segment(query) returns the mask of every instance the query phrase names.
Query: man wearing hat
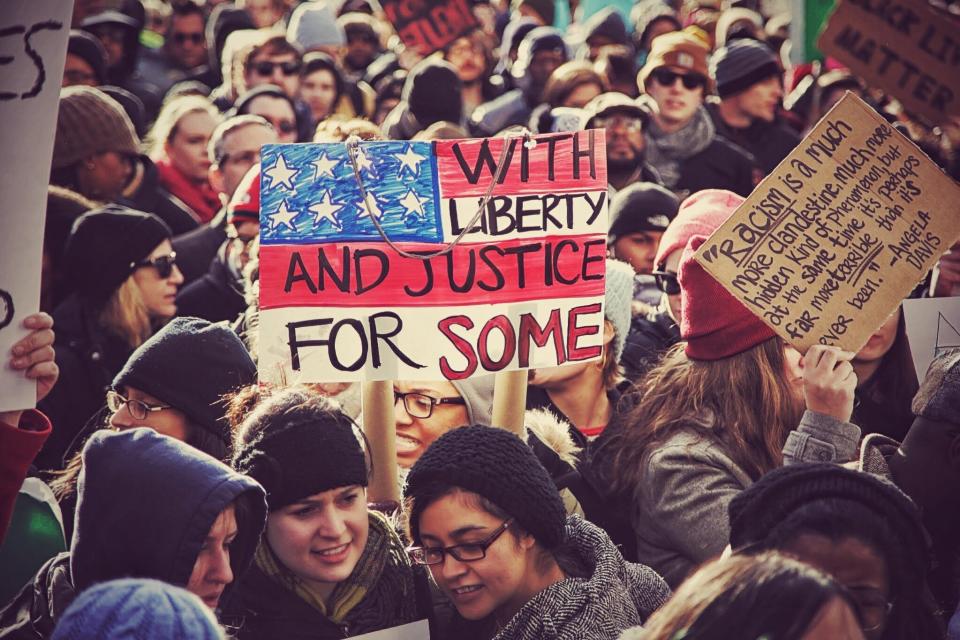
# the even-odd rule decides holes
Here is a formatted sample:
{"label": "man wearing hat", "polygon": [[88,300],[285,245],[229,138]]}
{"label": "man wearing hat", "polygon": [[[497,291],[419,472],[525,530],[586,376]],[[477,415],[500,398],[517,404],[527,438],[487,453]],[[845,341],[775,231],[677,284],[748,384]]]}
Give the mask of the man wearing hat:
{"label": "man wearing hat", "polygon": [[638,181],[661,183],[658,172],[645,161],[645,148],[644,131],[657,109],[656,103],[646,95],[634,100],[619,92],[606,92],[591,100],[584,108],[582,129],[605,129],[608,183],[612,190],[619,190]]}
{"label": "man wearing hat", "polygon": [[763,172],[768,174],[793,150],[800,140],[796,132],[778,121],[778,110],[783,94],[782,70],[775,54],[767,45],[752,39],[737,39],[713,53],[710,65],[710,74],[716,85],[718,97],[708,100],[707,108],[718,133],[750,152]]}
{"label": "man wearing hat", "polygon": [[[610,208],[611,225],[608,234],[608,245],[614,257],[629,264],[638,275],[650,275],[655,270],[654,259],[657,253],[661,237],[670,223],[676,216],[680,202],[674,194],[662,186],[648,182],[639,182],[628,186],[612,198]],[[657,295],[654,304],[660,301]]]}
{"label": "man wearing hat", "polygon": [[719,135],[703,104],[705,96],[713,88],[707,65],[707,49],[703,42],[686,32],[672,32],[655,38],[648,58],[638,77],[639,88],[655,100],[659,108],[645,132],[647,145],[646,158],[660,173],[664,185],[682,197],[690,193],[711,188],[728,190],[747,197],[759,179],[752,157],[744,150]]}
{"label": "man wearing hat", "polygon": [[81,85],[95,87],[103,85],[106,81],[107,54],[100,41],[87,32],[80,30],[71,30],[69,36],[62,87]]}

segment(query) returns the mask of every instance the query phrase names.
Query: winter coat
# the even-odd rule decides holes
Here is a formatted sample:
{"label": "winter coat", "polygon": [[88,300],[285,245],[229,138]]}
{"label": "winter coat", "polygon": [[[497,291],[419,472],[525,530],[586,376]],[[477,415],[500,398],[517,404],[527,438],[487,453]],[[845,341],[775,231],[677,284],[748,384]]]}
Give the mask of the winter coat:
{"label": "winter coat", "polygon": [[[713,433],[719,429],[710,416],[704,416],[698,421],[691,419],[688,428],[676,432],[644,455],[642,462],[644,480],[634,493],[631,517],[636,536],[639,559],[661,574],[675,588],[699,564],[720,554],[729,543],[728,505],[732,499],[755,480],[727,454],[726,447]],[[860,428],[819,413],[805,411],[798,428],[790,433],[784,448],[784,463],[853,459],[856,454]]]}
{"label": "winter coat", "polygon": [[72,452],[71,445],[91,418],[104,408],[106,392],[134,349],[122,339],[106,331],[99,322],[98,311],[77,294],[72,294],[53,313],[56,330],[55,343],[55,359],[60,371],[58,382],[47,397],[37,406],[50,420],[54,427],[52,434],[34,462],[41,470],[62,468],[64,457]]}
{"label": "winter coat", "polygon": [[770,123],[758,120],[746,128],[735,128],[727,124],[720,115],[716,102],[708,102],[706,108],[714,123],[717,133],[750,153],[764,175],[769,174],[799,143],[801,138],[794,130],[778,121]]}
{"label": "winter coat", "polygon": [[726,139],[718,135],[703,151],[681,162],[681,176],[673,191],[684,196],[706,189],[726,189],[745,197],[751,193],[759,178],[753,158],[745,151]]}
{"label": "winter coat", "polygon": [[656,365],[667,350],[680,341],[680,330],[677,323],[664,308],[650,308],[645,306],[641,313],[633,315],[630,327],[620,361],[627,379],[632,382],[637,382]]}
{"label": "winter coat", "polygon": [[[341,623],[334,622],[301,597],[264,572],[256,561],[240,581],[232,599],[224,606],[223,622],[236,631],[236,640],[271,640],[278,637],[287,640],[320,640],[346,638],[409,623],[419,619],[432,618],[432,596],[425,567],[411,565],[399,536],[383,518],[371,515],[370,527],[380,526],[388,531],[390,550],[381,576],[359,603],[352,608]],[[413,619],[403,618],[400,612],[402,593],[395,587],[400,580],[390,578],[402,572],[413,572],[414,593],[407,596],[415,598],[417,617]]]}
{"label": "winter coat", "polygon": [[222,254],[212,261],[206,274],[181,289],[178,293],[176,300],[178,315],[197,317],[213,322],[234,321],[247,307],[240,281],[223,261]]}
{"label": "winter coat", "polygon": [[52,432],[51,423],[40,411],[28,410],[21,415],[20,424],[16,425],[0,422],[0,544],[3,540],[21,487],[35,457]]}
{"label": "winter coat", "polygon": [[177,265],[184,277],[184,286],[206,274],[219,249],[227,238],[226,231],[226,207],[222,207],[210,222],[185,233],[174,237],[172,241],[173,248],[177,255]]}
{"label": "winter coat", "polygon": [[235,576],[242,575],[252,557],[266,517],[265,494],[259,484],[202,453],[144,427],[120,433],[97,434],[84,449],[85,466],[81,479],[74,532],[69,553],[51,559],[7,607],[0,611],[0,638],[46,638],[72,597],[92,584],[122,577],[154,578],[179,586],[186,586],[207,534],[219,513],[231,504],[237,504],[238,535],[231,546],[231,567]]}
{"label": "winter coat", "polygon": [[138,162],[143,171],[138,184],[132,193],[126,193],[116,202],[138,210],[154,214],[163,220],[170,228],[174,235],[182,234],[198,227],[198,219],[194,217],[189,208],[168,192],[160,184],[159,171],[152,161],[145,156],[140,156]]}
{"label": "winter coat", "polygon": [[[493,636],[493,640],[601,640],[617,638],[623,630],[642,624],[670,597],[670,588],[656,572],[643,565],[626,562],[603,530],[576,516],[568,516],[566,530],[567,541],[582,571],[548,587],[535,595]],[[487,637],[490,620],[479,623],[461,623],[462,633],[450,634],[451,638],[465,639]]]}

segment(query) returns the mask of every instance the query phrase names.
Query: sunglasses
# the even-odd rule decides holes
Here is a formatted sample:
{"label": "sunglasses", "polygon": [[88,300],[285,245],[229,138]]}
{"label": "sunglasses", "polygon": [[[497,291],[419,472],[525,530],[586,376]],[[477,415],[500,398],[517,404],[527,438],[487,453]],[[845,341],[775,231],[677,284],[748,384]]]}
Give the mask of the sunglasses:
{"label": "sunglasses", "polygon": [[158,257],[151,260],[146,260],[131,263],[130,268],[134,270],[145,267],[152,267],[156,269],[160,278],[169,278],[176,264],[176,252],[171,252],[170,254]]}
{"label": "sunglasses", "polygon": [[257,74],[263,76],[272,76],[275,68],[279,67],[282,72],[285,76],[291,76],[299,73],[301,66],[301,62],[297,61],[273,62],[269,61],[261,61],[253,64],[252,67]]}
{"label": "sunglasses", "polygon": [[189,41],[193,44],[202,44],[204,40],[204,35],[201,33],[187,33],[179,32],[172,35],[173,39],[176,44],[183,44]]}
{"label": "sunglasses", "polygon": [[693,90],[699,87],[704,87],[706,84],[706,78],[698,74],[693,73],[689,74],[679,73],[664,68],[660,68],[655,70],[651,73],[651,77],[664,87],[672,87],[678,78],[681,80],[684,87],[689,90]]}
{"label": "sunglasses", "polygon": [[673,272],[658,270],[652,272],[657,288],[664,293],[670,295],[678,295],[681,291],[677,274]]}

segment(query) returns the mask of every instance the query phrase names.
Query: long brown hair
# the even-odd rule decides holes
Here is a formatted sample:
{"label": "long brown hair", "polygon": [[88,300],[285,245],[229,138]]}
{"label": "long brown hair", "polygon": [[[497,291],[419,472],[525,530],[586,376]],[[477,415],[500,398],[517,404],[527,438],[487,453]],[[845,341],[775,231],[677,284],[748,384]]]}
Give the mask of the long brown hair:
{"label": "long brown hair", "polygon": [[[720,442],[728,455],[754,480],[782,463],[782,447],[790,430],[796,426],[802,413],[802,403],[784,374],[783,342],[778,338],[772,338],[739,354],[715,361],[700,361],[689,359],[684,352],[684,343],[676,344],[639,384],[639,403],[622,418],[622,424],[598,447],[597,458],[610,456],[610,477],[603,479],[613,493],[629,495],[642,481],[642,458],[653,448],[679,431],[695,429]],[[701,425],[704,417],[713,417],[711,426]]]}

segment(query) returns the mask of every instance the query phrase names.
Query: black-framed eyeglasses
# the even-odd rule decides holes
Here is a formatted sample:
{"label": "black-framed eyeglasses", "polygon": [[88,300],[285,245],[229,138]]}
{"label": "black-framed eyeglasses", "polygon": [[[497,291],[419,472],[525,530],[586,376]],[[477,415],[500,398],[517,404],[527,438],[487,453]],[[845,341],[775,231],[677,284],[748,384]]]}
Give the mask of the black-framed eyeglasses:
{"label": "black-framed eyeglasses", "polygon": [[111,390],[107,392],[106,400],[108,409],[113,413],[117,413],[126,405],[131,416],[138,420],[145,420],[149,413],[156,412],[172,408],[168,405],[151,405],[139,400],[128,399],[116,391]]}
{"label": "black-framed eyeglasses", "polygon": [[412,417],[425,419],[430,417],[436,405],[465,405],[466,403],[464,399],[460,397],[449,397],[435,398],[422,393],[412,392],[404,393],[394,390],[394,405],[398,401],[402,399],[406,411]]}
{"label": "black-framed eyeglasses", "polygon": [[152,267],[156,269],[160,278],[168,278],[172,273],[173,269],[176,265],[176,252],[171,252],[170,254],[164,255],[153,259],[149,259],[138,262],[132,262],[129,267],[133,270],[146,267]]}
{"label": "black-framed eyeglasses", "polygon": [[175,43],[181,45],[187,42],[198,45],[204,42],[204,33],[195,33],[177,32],[172,36]]}
{"label": "black-framed eyeglasses", "polygon": [[659,84],[665,87],[673,86],[677,79],[679,78],[686,89],[691,90],[705,86],[706,82],[706,78],[700,74],[692,73],[679,73],[666,68],[658,68],[651,72],[651,77],[656,80]]}
{"label": "black-framed eyeglasses", "polygon": [[877,589],[869,587],[847,587],[847,591],[856,605],[861,617],[863,631],[870,632],[879,630],[885,623],[894,605]]}
{"label": "black-framed eyeglasses", "polygon": [[657,288],[664,293],[670,295],[676,295],[681,293],[677,273],[663,270],[656,270],[652,272]]}
{"label": "black-framed eyeglasses", "polygon": [[460,544],[447,547],[413,547],[407,550],[412,561],[417,564],[428,565],[442,564],[447,553],[460,562],[471,562],[480,560],[484,558],[487,550],[509,527],[515,519],[510,518],[497,528],[487,537],[477,542]]}
{"label": "black-framed eyeglasses", "polygon": [[275,68],[279,67],[284,76],[289,76],[299,73],[302,65],[300,61],[293,60],[293,61],[276,62],[265,60],[254,63],[252,67],[256,73],[262,76],[271,76]]}

